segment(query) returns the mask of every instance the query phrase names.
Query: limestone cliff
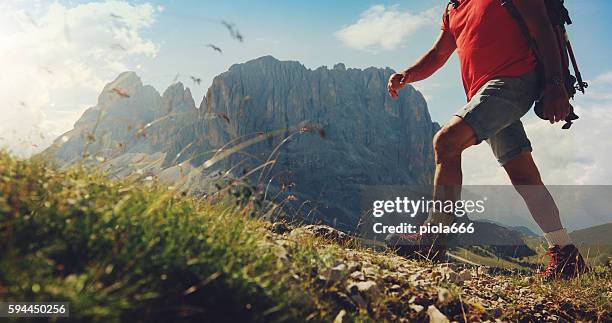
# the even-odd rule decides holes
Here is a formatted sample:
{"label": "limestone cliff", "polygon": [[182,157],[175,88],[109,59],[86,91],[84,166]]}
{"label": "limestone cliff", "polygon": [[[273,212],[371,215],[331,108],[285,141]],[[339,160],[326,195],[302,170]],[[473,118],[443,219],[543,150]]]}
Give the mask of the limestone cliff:
{"label": "limestone cliff", "polygon": [[[71,164],[86,155],[95,156],[118,175],[126,175],[135,171],[161,175],[175,182],[185,175],[184,169],[198,176],[207,176],[212,170],[231,169],[237,175],[261,165],[278,146],[275,165],[259,183],[275,193],[286,187],[280,197],[294,195],[300,204],[306,201],[304,210],[316,210],[317,217],[348,229],[359,219],[359,193],[363,185],[426,184],[431,181],[433,170],[431,139],[438,126],[432,122],[423,96],[409,85],[396,101],[386,94],[386,82],[393,70],[380,68],[354,69],[338,64],[331,69],[323,67],[312,70],[294,61],[280,61],[268,55],[245,63],[235,65],[214,79],[202,103],[197,109],[189,90],[179,83],[173,84],[161,95],[150,86],[145,86],[134,72],[125,72],[103,89],[96,106],[87,110],[72,130],[59,138],[49,150],[60,163]],[[224,159],[213,168],[204,170],[200,166],[225,144],[231,145],[271,133],[277,134],[247,147]],[[191,185],[202,185],[202,180],[193,180]],[[298,131],[313,126],[317,131]],[[252,181],[260,178],[257,172]],[[289,140],[281,144],[289,136]]]}

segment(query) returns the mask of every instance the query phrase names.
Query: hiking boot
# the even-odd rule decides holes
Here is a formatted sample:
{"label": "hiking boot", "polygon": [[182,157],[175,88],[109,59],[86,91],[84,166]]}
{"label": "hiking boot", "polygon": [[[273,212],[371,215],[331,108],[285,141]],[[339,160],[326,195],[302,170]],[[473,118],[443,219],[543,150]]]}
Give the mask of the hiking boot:
{"label": "hiking boot", "polygon": [[571,279],[576,277],[589,271],[589,270],[578,250],[572,243],[562,248],[555,246],[550,248],[546,255],[550,256],[550,260],[546,270],[541,274],[545,280],[564,279]]}
{"label": "hiking boot", "polygon": [[428,260],[436,262],[440,262],[445,258],[447,248],[445,235],[437,234],[389,234],[385,240],[387,247],[391,248],[398,255],[409,259]]}

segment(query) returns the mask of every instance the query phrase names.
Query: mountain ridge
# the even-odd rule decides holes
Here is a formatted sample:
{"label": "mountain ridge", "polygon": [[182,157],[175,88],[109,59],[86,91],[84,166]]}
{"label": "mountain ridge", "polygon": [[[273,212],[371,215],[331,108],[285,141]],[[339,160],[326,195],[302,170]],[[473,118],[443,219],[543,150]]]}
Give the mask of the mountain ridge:
{"label": "mountain ridge", "polygon": [[[348,68],[342,63],[335,64],[332,69],[322,66],[312,70],[297,61],[280,61],[271,56],[265,56],[232,66],[227,71],[215,77],[203,100],[197,107],[190,90],[181,83],[174,83],[161,93],[149,85],[144,85],[136,72],[124,72],[104,87],[96,106],[88,109],[69,132],[58,138],[47,152],[62,165],[74,164],[88,154],[102,161],[104,168],[121,176],[137,173],[158,176],[164,171],[181,165],[191,172],[190,185],[205,193],[211,190],[210,178],[214,171],[236,168],[235,177],[260,165],[274,152],[274,165],[267,169],[271,183],[267,188],[283,198],[294,196],[313,204],[302,208],[305,213],[313,213],[326,222],[346,223],[348,228],[355,224],[360,186],[378,184],[429,184],[433,174],[433,153],[430,140],[440,126],[432,121],[422,94],[409,85],[397,101],[385,95],[386,80],[393,71],[389,68]],[[227,157],[210,169],[202,170],[203,163],[214,155],[214,151],[228,144],[255,138],[263,133],[267,137]],[[166,171],[163,177],[175,182],[181,171]],[[302,129],[316,129],[313,135]]]}

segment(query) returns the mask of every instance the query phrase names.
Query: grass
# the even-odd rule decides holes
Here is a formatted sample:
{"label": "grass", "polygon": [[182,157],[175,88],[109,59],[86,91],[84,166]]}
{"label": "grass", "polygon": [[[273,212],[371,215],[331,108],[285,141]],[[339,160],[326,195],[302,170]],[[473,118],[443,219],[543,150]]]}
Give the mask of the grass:
{"label": "grass", "polygon": [[[550,312],[554,312],[558,315],[580,321],[603,322],[609,322],[612,318],[612,269],[601,266],[595,266],[590,273],[584,274],[578,278],[570,280],[558,280],[545,283],[539,283],[537,279],[530,279],[531,276],[519,275],[510,276],[510,280],[515,286],[528,288],[533,292],[541,297],[546,309]],[[515,292],[511,290],[509,291],[503,291],[503,296],[507,297],[509,293]]]}
{"label": "grass", "polygon": [[181,196],[152,182],[146,185],[135,181],[109,181],[104,176],[81,168],[59,171],[40,161],[19,160],[0,152],[0,298],[15,301],[69,301],[73,319],[92,321],[163,321],[179,317],[188,320],[212,319],[260,321],[290,321],[316,313],[313,318],[324,319],[331,315],[325,309],[332,306],[312,296],[316,293],[311,282],[317,274],[309,271],[331,261],[334,249],[318,251],[312,247],[314,240],[288,246],[294,258],[291,263],[279,261],[278,250],[267,244],[265,222],[250,217],[244,208]]}

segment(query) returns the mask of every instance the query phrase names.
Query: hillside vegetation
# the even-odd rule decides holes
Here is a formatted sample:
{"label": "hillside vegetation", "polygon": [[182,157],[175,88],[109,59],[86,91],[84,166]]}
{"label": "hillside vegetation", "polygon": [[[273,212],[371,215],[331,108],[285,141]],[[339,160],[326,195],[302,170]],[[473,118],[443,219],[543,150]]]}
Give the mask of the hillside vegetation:
{"label": "hillside vegetation", "polygon": [[508,271],[502,276],[492,268],[450,264],[437,265],[406,260],[388,253],[375,252],[361,246],[353,239],[328,227],[318,226],[293,227],[279,222],[272,224],[251,215],[250,203],[221,202],[210,199],[196,200],[153,182],[134,178],[110,182],[104,175],[77,168],[61,171],[35,160],[19,160],[0,152],[0,299],[16,301],[70,301],[71,321],[169,322],[180,318],[186,321],[335,321],[435,321],[520,320],[543,321],[560,320],[611,321],[612,275],[610,269],[600,267],[593,273],[570,282],[543,283],[533,276]]}

